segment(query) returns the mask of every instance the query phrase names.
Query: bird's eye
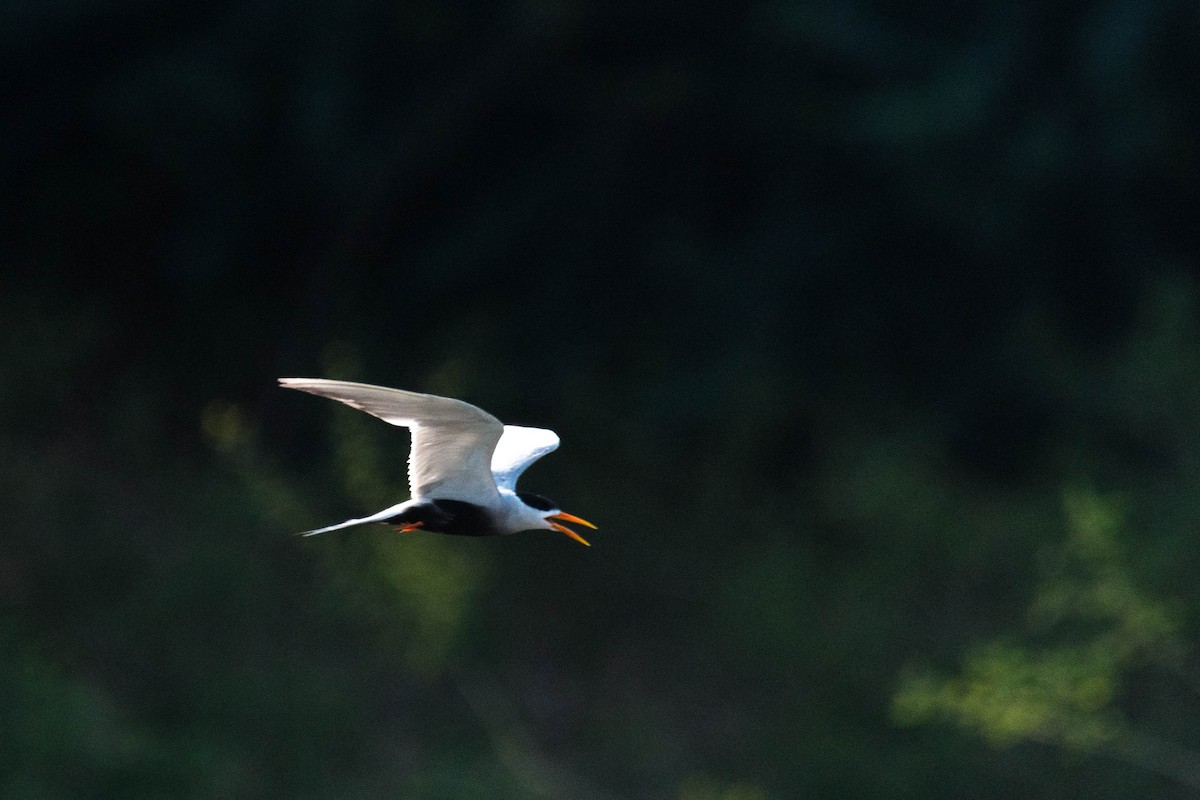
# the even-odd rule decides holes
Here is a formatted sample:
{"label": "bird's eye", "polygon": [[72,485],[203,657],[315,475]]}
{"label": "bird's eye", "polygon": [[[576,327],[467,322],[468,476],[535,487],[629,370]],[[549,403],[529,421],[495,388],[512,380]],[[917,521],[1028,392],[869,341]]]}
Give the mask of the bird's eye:
{"label": "bird's eye", "polygon": [[520,500],[527,505],[539,511],[549,511],[554,510],[556,506],[551,501],[546,498],[536,494],[527,492],[518,492],[517,495]]}

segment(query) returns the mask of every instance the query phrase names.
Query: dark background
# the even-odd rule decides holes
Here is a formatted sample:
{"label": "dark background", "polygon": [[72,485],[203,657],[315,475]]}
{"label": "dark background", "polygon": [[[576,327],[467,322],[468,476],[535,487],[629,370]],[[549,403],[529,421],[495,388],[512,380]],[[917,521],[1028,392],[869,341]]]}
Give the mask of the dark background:
{"label": "dark background", "polygon": [[[16,1],[0,10],[0,624],[0,797],[639,798],[770,800],[795,797],[1186,798],[1200,790],[1194,640],[1200,618],[1200,307],[1197,213],[1200,209],[1200,15],[1190,2],[748,3],[409,2]],[[339,377],[461,397],[510,422],[554,427],[565,443],[521,483],[600,525],[589,550],[548,532],[483,541],[360,528],[305,540],[291,535],[403,500],[407,434],[332,403],[275,388],[279,375]],[[1028,610],[1062,581],[1074,497],[1099,504],[1109,545],[1082,568],[1108,613],[1084,604],[1047,634]],[[970,667],[979,652],[1025,653],[986,675]],[[929,685],[925,714],[896,699]],[[1089,739],[1072,726],[1099,719],[1114,726]],[[995,710],[1009,735],[970,721]],[[1050,720],[1008,713],[1043,703]]]}

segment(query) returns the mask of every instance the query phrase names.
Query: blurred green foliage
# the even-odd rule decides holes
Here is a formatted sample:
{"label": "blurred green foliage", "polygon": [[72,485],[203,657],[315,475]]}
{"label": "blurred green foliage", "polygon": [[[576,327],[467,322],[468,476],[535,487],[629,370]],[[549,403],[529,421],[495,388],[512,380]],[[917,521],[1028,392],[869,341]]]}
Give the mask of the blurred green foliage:
{"label": "blurred green foliage", "polygon": [[[905,678],[893,702],[893,714],[903,725],[946,719],[982,734],[995,743],[1010,745],[1025,739],[1060,744],[1071,749],[1129,751],[1129,723],[1116,705],[1125,683],[1141,669],[1155,667],[1181,680],[1175,692],[1200,684],[1184,667],[1187,649],[1179,634],[1179,625],[1168,605],[1145,596],[1134,587],[1117,543],[1124,517],[1114,500],[1076,491],[1067,496],[1068,540],[1045,556],[1035,597],[1028,616],[1033,645],[1001,640],[978,647],[966,657],[961,677],[945,678],[925,672]],[[1199,752],[1187,770],[1178,773],[1169,761],[1148,764],[1186,783],[1200,770]]]}
{"label": "blurred green foliage", "polygon": [[[0,6],[4,147],[0,149],[0,776],[0,798],[642,798],[777,800],[796,796],[1170,798],[1195,794],[1200,501],[1200,316],[1195,8],[1173,1],[944,7],[750,1],[688,8],[562,3],[226,2],[157,4],[73,0]],[[565,443],[522,482],[601,526],[590,548],[532,533],[491,541],[357,529],[303,540],[294,535],[404,498],[406,434],[347,408],[275,389],[277,375],[358,379],[465,398],[511,422],[554,427]]]}

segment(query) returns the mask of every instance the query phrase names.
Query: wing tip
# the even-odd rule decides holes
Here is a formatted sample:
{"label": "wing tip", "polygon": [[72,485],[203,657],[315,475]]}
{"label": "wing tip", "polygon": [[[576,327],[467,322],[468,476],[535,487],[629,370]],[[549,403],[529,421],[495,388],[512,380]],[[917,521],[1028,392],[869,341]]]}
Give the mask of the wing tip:
{"label": "wing tip", "polygon": [[349,387],[358,385],[351,382],[319,378],[299,377],[281,377],[277,379],[279,387],[319,394],[326,394],[331,389],[338,387]]}

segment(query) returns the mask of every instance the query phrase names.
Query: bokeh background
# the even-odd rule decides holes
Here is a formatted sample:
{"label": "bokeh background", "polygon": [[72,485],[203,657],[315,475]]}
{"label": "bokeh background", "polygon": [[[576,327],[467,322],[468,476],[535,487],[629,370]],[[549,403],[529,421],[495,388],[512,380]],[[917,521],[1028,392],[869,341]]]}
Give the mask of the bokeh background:
{"label": "bokeh background", "polygon": [[[805,797],[950,798],[1183,798],[1200,794],[1200,535],[1200,94],[1200,11],[1175,0],[945,4],[761,0],[683,5],[571,2],[17,0],[0,6],[0,530],[0,796],[7,798],[637,798],[765,800]],[[463,397],[510,422],[554,427],[565,443],[522,482],[601,526],[590,549],[546,532],[484,541],[360,528],[304,540],[292,535],[404,499],[407,433],[336,404],[274,387],[279,375],[338,377]]]}

